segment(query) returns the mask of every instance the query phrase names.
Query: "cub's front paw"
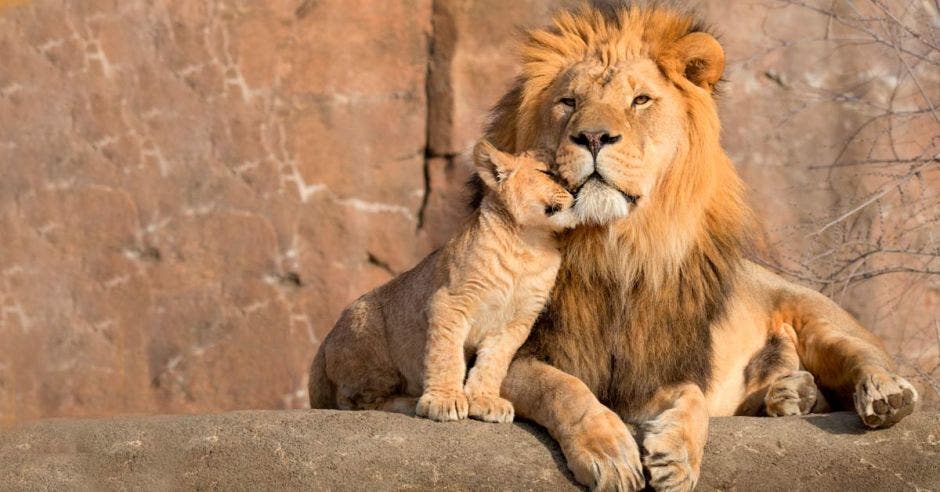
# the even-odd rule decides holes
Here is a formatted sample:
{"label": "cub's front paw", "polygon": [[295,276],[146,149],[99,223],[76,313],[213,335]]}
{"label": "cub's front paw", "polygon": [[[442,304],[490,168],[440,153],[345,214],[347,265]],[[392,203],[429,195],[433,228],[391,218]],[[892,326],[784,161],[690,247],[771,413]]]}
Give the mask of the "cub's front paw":
{"label": "cub's front paw", "polygon": [[795,371],[778,379],[770,385],[764,399],[766,412],[768,416],[776,417],[806,415],[812,410],[817,400],[817,387],[811,373],[804,371]]}
{"label": "cub's front paw", "polygon": [[578,481],[594,490],[636,491],[642,489],[645,483],[639,451],[636,441],[622,420],[613,412],[605,408],[603,412],[595,415],[586,415],[571,429],[558,439],[566,459],[568,466]]}
{"label": "cub's front paw", "polygon": [[463,391],[427,391],[419,398],[416,408],[416,415],[438,421],[453,421],[464,419],[468,416],[468,412],[469,406],[468,401]]}
{"label": "cub's front paw", "polygon": [[468,399],[469,401],[469,416],[475,418],[488,422],[501,423],[512,422],[514,417],[514,409],[511,402],[496,395],[470,395]]}
{"label": "cub's front paw", "polygon": [[881,372],[866,375],[857,383],[854,398],[856,410],[865,425],[871,428],[877,428],[890,427],[912,412],[918,399],[917,393],[914,387],[902,377],[886,372]]}
{"label": "cub's front paw", "polygon": [[699,474],[699,463],[694,462],[689,452],[684,430],[678,426],[653,421],[646,424],[643,445],[645,452],[643,462],[649,473],[649,486],[657,491],[691,491],[697,482]]}

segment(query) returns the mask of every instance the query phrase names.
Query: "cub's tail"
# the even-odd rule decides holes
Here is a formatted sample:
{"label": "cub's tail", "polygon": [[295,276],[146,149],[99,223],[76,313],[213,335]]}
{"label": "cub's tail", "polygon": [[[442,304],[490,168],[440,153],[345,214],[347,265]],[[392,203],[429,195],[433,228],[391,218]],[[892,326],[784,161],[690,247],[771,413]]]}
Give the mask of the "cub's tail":
{"label": "cub's tail", "polygon": [[336,409],[335,386],[329,379],[326,373],[325,360],[325,356],[323,348],[323,343],[313,360],[309,374],[308,390],[311,408],[316,409]]}

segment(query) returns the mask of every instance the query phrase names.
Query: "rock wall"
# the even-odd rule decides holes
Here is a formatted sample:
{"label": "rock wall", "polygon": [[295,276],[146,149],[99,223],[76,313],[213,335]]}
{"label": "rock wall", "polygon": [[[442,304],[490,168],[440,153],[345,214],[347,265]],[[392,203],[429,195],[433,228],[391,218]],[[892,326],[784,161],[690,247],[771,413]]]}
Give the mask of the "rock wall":
{"label": "rock wall", "polygon": [[[202,412],[244,408],[298,408],[306,405],[306,365],[346,303],[405,269],[443,242],[463,214],[461,185],[468,173],[463,152],[479,136],[486,112],[514,78],[516,27],[544,24],[552,10],[576,1],[408,0],[343,0],[211,1],[21,0],[0,2],[0,423],[52,416],[79,416],[147,412]],[[815,240],[796,230],[851,207],[855,199],[821,183],[814,165],[832,159],[842,141],[865,116],[858,109],[831,102],[808,107],[804,86],[877,66],[877,60],[824,50],[832,19],[801,8],[771,6],[759,0],[705,1],[702,11],[722,35],[730,59],[722,105],[726,147],[739,166],[767,229],[760,252],[770,258],[802,257]],[[838,291],[841,302],[886,338],[893,354],[909,354],[913,346],[927,369],[938,357],[930,340],[940,302],[936,280],[901,280],[914,291],[888,311],[878,298],[897,294],[897,281],[874,280]],[[848,190],[863,186],[849,179]]]}

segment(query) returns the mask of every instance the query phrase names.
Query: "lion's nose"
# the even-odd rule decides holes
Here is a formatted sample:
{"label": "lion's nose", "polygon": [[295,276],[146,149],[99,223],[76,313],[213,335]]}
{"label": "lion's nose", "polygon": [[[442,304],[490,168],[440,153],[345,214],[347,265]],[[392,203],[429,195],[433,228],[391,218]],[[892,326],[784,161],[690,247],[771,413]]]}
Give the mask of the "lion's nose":
{"label": "lion's nose", "polygon": [[622,139],[620,135],[611,136],[607,131],[583,131],[575,135],[570,136],[571,141],[576,144],[587,148],[592,154],[595,160],[602,147],[606,145],[615,143]]}

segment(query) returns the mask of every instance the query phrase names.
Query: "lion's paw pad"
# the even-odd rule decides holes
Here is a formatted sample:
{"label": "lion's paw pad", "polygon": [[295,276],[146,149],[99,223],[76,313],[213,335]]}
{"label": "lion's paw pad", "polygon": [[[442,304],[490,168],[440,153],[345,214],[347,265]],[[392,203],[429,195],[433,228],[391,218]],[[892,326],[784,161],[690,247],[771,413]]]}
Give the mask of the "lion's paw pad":
{"label": "lion's paw pad", "polygon": [[415,412],[418,416],[425,417],[437,421],[452,421],[464,419],[468,416],[469,405],[466,397],[462,391],[429,391],[424,393],[418,401]]}
{"label": "lion's paw pad", "polygon": [[773,417],[807,415],[813,408],[817,399],[817,387],[811,373],[804,371],[796,371],[774,381],[769,387],[764,399],[766,414]]}
{"label": "lion's paw pad", "polygon": [[887,373],[880,373],[866,375],[856,386],[854,397],[856,410],[865,425],[871,428],[889,427],[908,415],[914,410],[918,397],[916,390],[908,381],[898,375]]}
{"label": "lion's paw pad", "polygon": [[514,417],[514,409],[511,402],[498,396],[481,396],[473,396],[469,398],[469,416],[475,418],[488,422],[501,423],[512,422]]}

